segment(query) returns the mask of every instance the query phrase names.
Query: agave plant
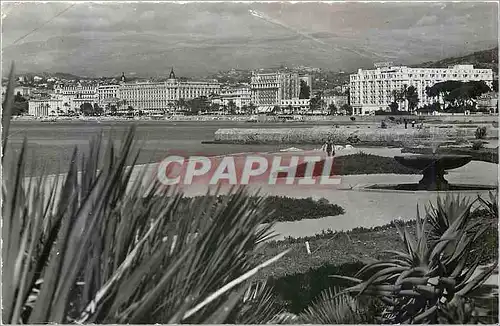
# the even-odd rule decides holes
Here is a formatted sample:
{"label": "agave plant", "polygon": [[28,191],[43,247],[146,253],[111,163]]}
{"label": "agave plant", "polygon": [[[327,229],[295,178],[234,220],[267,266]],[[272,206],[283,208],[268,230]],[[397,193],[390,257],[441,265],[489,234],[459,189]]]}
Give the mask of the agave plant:
{"label": "agave plant", "polygon": [[299,317],[300,321],[305,324],[355,324],[368,323],[371,321],[366,306],[362,307],[357,299],[346,293],[340,293],[339,289],[335,288],[333,290],[329,288],[323,291],[317,300],[303,311]]}
{"label": "agave plant", "polygon": [[450,302],[442,307],[442,312],[438,318],[439,324],[478,324],[479,322],[478,318],[475,315],[474,302],[471,300],[467,300],[463,298],[457,298],[454,302]]}
{"label": "agave plant", "polygon": [[[50,179],[47,175],[25,178],[27,139],[14,162],[9,162],[2,158],[4,168],[2,190],[3,281],[2,294],[3,303],[2,320],[7,324],[30,323],[180,323],[221,323],[234,320],[235,310],[241,303],[250,278],[260,269],[279,259],[285,252],[258,265],[252,264],[249,258],[254,249],[269,237],[272,224],[261,226],[270,214],[262,209],[262,198],[249,197],[245,189],[234,189],[222,203],[215,204],[213,196],[207,196],[203,202],[180,207],[182,194],[171,188],[165,188],[143,171],[134,177],[134,165],[139,155],[135,148],[133,126],[118,151],[111,140],[101,161],[101,136],[91,141],[89,156],[82,157],[80,173],[77,164],[78,153],[76,148],[67,174]],[[13,92],[13,71],[3,106],[3,145],[6,150]],[[182,213],[183,218],[175,218]]]}
{"label": "agave plant", "polygon": [[[477,274],[481,253],[471,252],[473,242],[483,234],[488,226],[478,227],[474,224],[468,224],[470,204],[460,210],[449,208],[443,210],[444,214],[460,212],[460,215],[442,217],[450,222],[438,239],[430,239],[429,234],[437,235],[439,229],[427,232],[426,224],[428,219],[421,219],[417,207],[416,230],[415,237],[404,227],[396,227],[405,246],[405,251],[388,251],[393,255],[392,259],[373,262],[362,268],[354,277],[334,276],[356,283],[342,292],[371,295],[380,298],[387,306],[382,316],[385,321],[392,323],[438,323],[445,314],[457,302],[463,299],[472,300],[476,303],[474,313],[478,319],[488,321],[497,320],[492,304],[499,299],[494,291],[498,287],[485,284],[496,268],[497,262]],[[460,202],[456,200],[448,200],[447,205],[459,206]]]}
{"label": "agave plant", "polygon": [[487,199],[482,198],[484,197],[478,196],[478,199],[483,206],[488,212],[490,217],[496,219],[498,219],[498,190],[494,192],[489,192],[489,198]]}
{"label": "agave plant", "polygon": [[[426,207],[426,216],[428,221],[429,233],[429,238],[432,240],[439,240],[452,223],[462,215],[466,215],[462,220],[463,224],[467,223],[470,220],[468,215],[471,213],[471,207],[473,202],[467,198],[461,198],[458,196],[455,197],[451,195],[447,194],[445,198],[439,197],[437,199],[436,207],[430,202],[429,207]],[[463,228],[464,225],[459,225],[459,228]]]}
{"label": "agave plant", "polygon": [[250,285],[245,293],[241,302],[235,309],[232,321],[238,324],[260,324],[275,323],[276,316],[281,315],[284,311],[282,307],[275,299],[275,295],[272,288],[268,286],[266,281],[258,281]]}

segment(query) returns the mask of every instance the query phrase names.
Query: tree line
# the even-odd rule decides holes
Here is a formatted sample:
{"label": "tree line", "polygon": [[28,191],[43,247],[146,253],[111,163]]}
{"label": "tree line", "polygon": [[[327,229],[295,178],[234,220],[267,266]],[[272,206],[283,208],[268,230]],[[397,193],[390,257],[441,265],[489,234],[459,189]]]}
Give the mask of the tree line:
{"label": "tree line", "polygon": [[405,108],[410,112],[420,111],[421,112],[430,112],[434,111],[453,112],[477,111],[477,99],[484,94],[493,91],[498,91],[498,80],[496,80],[491,88],[483,81],[470,81],[466,82],[458,81],[446,81],[437,83],[432,86],[426,88],[425,92],[428,97],[433,99],[434,103],[425,105],[417,109],[420,99],[416,87],[412,85],[410,86],[404,85],[401,90],[394,90],[392,93],[393,100],[389,105],[391,112],[396,114],[402,107],[405,102]]}

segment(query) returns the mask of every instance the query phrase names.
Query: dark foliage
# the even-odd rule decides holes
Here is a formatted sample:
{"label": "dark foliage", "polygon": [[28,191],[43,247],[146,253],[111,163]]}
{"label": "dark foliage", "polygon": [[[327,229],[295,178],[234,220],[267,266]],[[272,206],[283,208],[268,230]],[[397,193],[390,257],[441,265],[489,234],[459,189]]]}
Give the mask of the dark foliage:
{"label": "dark foliage", "polygon": [[310,88],[304,80],[301,80],[300,83],[300,88],[299,99],[306,99],[310,98]]}
{"label": "dark foliage", "polygon": [[484,146],[484,145],[482,141],[475,141],[472,146],[473,151],[474,150],[478,150],[485,147]]}
{"label": "dark foliage", "polygon": [[[320,200],[316,201],[311,198],[293,198],[281,196],[269,196],[264,199],[262,204],[269,215],[265,222],[268,223],[272,222],[297,221],[304,219],[315,219],[327,216],[334,216],[344,214],[344,209],[338,205],[332,204],[325,200]],[[179,204],[187,210],[189,205],[197,205],[202,203],[206,199],[205,195],[192,198],[182,198]],[[214,200],[215,206],[227,199],[226,196],[220,195]],[[163,198],[159,198],[156,200],[166,200]],[[256,196],[254,199],[259,200]]]}
{"label": "dark foliage", "polygon": [[277,298],[283,305],[287,311],[294,313],[300,313],[325,289],[336,286],[343,287],[350,284],[342,280],[335,280],[328,276],[333,274],[354,275],[358,270],[364,266],[362,263],[357,262],[338,266],[326,264],[316,269],[310,269],[304,273],[294,273],[283,277],[277,278],[269,277],[268,284],[273,287],[273,291]]}
{"label": "dark foliage", "polygon": [[475,138],[478,139],[482,139],[486,138],[487,133],[487,129],[486,126],[481,126],[483,127],[477,127],[476,131],[475,132]]}
{"label": "dark foliage", "polygon": [[483,81],[471,81],[465,82],[448,80],[443,82],[437,83],[430,87],[427,87],[426,92],[427,96],[431,97],[435,97],[442,95],[445,102],[448,104],[444,110],[451,112],[463,112],[466,110],[475,110],[475,105],[474,100],[483,94],[491,91],[490,87]]}
{"label": "dark foliage", "polygon": [[367,174],[379,174],[383,173],[406,174],[419,174],[420,171],[408,168],[398,163],[394,158],[361,153],[350,155],[340,156],[334,159],[334,166],[335,170],[338,175]]}

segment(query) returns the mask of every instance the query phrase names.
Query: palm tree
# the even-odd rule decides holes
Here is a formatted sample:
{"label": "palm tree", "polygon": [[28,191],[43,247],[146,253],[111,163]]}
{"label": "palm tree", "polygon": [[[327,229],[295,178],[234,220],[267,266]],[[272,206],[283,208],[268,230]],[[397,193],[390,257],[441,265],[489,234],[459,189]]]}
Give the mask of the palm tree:
{"label": "palm tree", "polygon": [[49,111],[50,109],[50,105],[47,103],[41,105],[46,109],[47,113],[51,111]]}
{"label": "palm tree", "polygon": [[184,100],[186,99],[180,98],[181,99],[177,100],[177,106],[180,111],[184,111],[187,105],[186,101]]}
{"label": "palm tree", "polygon": [[410,86],[407,88],[405,88],[404,97],[406,101],[408,104],[408,111],[412,113],[414,112],[419,102],[420,101],[418,95],[417,90],[414,86]]}
{"label": "palm tree", "polygon": [[230,100],[227,107],[228,107],[229,114],[235,114],[236,112],[236,103],[235,105],[234,101]]}
{"label": "palm tree", "polygon": [[127,100],[123,99],[118,101],[117,102],[117,110],[120,111],[122,106],[127,106],[128,102]]}
{"label": "palm tree", "polygon": [[255,105],[252,103],[250,103],[248,107],[251,114],[255,114],[256,113],[256,109],[257,109]]}
{"label": "palm tree", "polygon": [[65,111],[68,112],[69,110],[70,105],[66,102],[64,104]]}
{"label": "palm tree", "polygon": [[175,109],[175,104],[171,102],[169,102],[168,105],[168,109],[170,113]]}

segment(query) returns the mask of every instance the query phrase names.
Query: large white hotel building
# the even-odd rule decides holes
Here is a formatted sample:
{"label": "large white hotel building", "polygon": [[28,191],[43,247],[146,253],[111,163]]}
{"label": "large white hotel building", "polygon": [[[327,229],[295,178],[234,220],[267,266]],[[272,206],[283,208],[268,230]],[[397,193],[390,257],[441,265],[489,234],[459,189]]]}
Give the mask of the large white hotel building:
{"label": "large white hotel building", "polygon": [[490,69],[476,69],[471,65],[457,65],[446,68],[412,68],[404,66],[393,66],[385,64],[371,70],[367,70],[359,69],[357,73],[350,75],[350,104],[353,108],[353,114],[358,115],[362,115],[379,110],[386,110],[391,102],[394,100],[393,93],[396,90],[401,90],[406,86],[414,86],[418,92],[419,102],[418,107],[433,103],[436,99],[427,97],[426,92],[426,88],[440,82],[451,80],[467,82],[468,81],[485,81],[491,88],[493,79],[493,71]]}
{"label": "large white hotel building", "polygon": [[176,78],[172,69],[168,80],[164,82],[153,83],[149,82],[137,83],[121,83],[118,94],[120,99],[135,109],[141,110],[148,114],[159,114],[172,109],[175,107],[175,102],[181,99],[187,100],[202,97],[208,97],[212,95],[218,95],[220,92],[220,84],[217,80],[199,81],[181,81]]}

